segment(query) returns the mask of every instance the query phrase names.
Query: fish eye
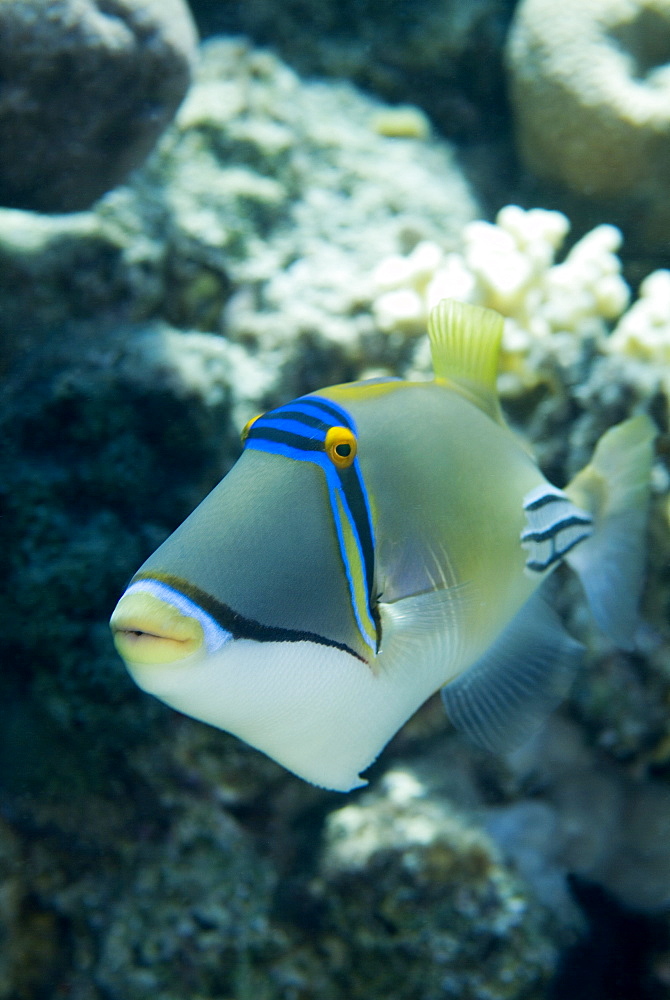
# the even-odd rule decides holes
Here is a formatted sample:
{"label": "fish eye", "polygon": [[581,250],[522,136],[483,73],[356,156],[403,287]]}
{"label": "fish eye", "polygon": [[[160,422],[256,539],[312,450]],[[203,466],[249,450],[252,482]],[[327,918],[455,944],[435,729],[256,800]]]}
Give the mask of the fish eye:
{"label": "fish eye", "polygon": [[351,466],[356,456],[357,450],[357,440],[351,429],[341,426],[334,426],[328,430],[325,441],[325,451],[335,466],[340,469],[345,469]]}
{"label": "fish eye", "polygon": [[252,426],[263,414],[256,414],[245,423],[240,433],[241,442],[244,444],[248,436],[250,430]]}

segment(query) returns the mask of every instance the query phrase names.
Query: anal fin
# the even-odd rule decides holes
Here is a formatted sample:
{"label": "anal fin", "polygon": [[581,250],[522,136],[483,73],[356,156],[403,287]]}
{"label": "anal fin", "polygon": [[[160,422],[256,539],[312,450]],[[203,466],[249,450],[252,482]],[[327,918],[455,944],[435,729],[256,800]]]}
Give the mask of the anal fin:
{"label": "anal fin", "polygon": [[496,753],[508,752],[525,742],[541,725],[547,716],[565,697],[581,660],[582,646],[568,635],[555,612],[539,592],[531,597],[480,659],[441,690],[442,701],[453,724],[479,745]]}

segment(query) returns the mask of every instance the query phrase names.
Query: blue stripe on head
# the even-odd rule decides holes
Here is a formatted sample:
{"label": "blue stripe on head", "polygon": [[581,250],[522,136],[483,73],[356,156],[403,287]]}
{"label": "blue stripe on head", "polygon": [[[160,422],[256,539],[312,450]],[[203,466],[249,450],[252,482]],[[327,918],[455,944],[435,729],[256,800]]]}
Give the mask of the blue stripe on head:
{"label": "blue stripe on head", "polygon": [[[263,434],[277,430],[300,436],[307,440],[317,441],[323,444],[329,427],[325,424],[317,425],[315,420],[314,425],[295,417],[292,412],[284,415],[274,414],[267,418],[259,418],[251,428],[256,431],[256,425],[263,419],[263,423],[257,433]],[[252,438],[257,436],[253,433]]]}
{"label": "blue stripe on head", "polygon": [[302,397],[259,416],[250,427],[245,442],[247,448],[281,454],[299,461],[311,461],[327,469],[323,460],[332,466],[325,452],[325,440],[328,430],[335,426],[343,426],[356,433],[355,423],[349,414],[335,403],[317,396]]}
{"label": "blue stripe on head", "polygon": [[[257,418],[249,429],[245,442],[245,448],[276,454],[298,461],[306,461],[320,466],[325,475],[332,514],[342,560],[348,583],[353,611],[363,640],[375,653],[378,645],[377,629],[373,613],[374,562],[374,531],[367,492],[357,457],[349,468],[339,470],[325,452],[325,437],[332,427],[346,427],[355,435],[357,426],[349,413],[331,400],[312,395],[298,398]],[[353,573],[346,547],[344,517],[355,541],[357,559],[366,583],[367,607],[359,608],[356,600]]]}

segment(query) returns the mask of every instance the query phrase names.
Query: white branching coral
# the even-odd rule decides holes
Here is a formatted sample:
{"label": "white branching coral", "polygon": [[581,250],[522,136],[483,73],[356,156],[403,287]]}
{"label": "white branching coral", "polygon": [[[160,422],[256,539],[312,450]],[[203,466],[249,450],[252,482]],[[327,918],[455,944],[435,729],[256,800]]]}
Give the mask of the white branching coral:
{"label": "white branching coral", "polygon": [[578,241],[559,265],[554,262],[569,230],[569,221],[562,213],[540,209],[524,210],[511,204],[498,213],[495,224],[477,220],[464,228],[460,252],[444,253],[435,243],[421,242],[407,257],[391,256],[380,263],[373,276],[375,290],[374,313],[380,329],[418,334],[424,331],[428,312],[441,298],[450,297],[494,308],[507,318],[505,337],[506,351],[524,353],[536,339],[561,331],[578,331],[582,334],[605,334],[606,322],[618,318],[628,305],[630,294],[616,253],[621,243],[621,232],[611,225],[600,225]]}
{"label": "white branching coral", "polygon": [[[638,371],[638,379],[647,381],[647,391],[650,396],[658,386],[665,398],[668,415],[670,419],[670,270],[660,269],[649,274],[640,285],[639,297],[622,317],[605,345],[608,352],[626,358]],[[670,498],[667,504],[667,516],[670,523]]]}
{"label": "white branching coral", "polygon": [[670,271],[663,269],[650,273],[640,285],[639,298],[623,316],[608,341],[609,350],[670,367]]}

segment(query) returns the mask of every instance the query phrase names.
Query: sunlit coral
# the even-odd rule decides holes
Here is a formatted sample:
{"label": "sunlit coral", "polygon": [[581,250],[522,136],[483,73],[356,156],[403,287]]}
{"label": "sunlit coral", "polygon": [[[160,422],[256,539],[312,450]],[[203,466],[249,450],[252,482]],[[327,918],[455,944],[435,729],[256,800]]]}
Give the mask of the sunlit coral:
{"label": "sunlit coral", "polygon": [[422,242],[406,257],[394,255],[382,261],[372,277],[377,294],[373,307],[377,322],[383,330],[418,334],[424,331],[428,311],[442,298],[451,297],[497,309],[506,317],[505,350],[514,353],[527,351],[533,340],[560,331],[604,336],[608,322],[619,317],[629,303],[629,293],[617,254],[622,237],[616,226],[600,225],[580,239],[558,265],[555,261],[571,226],[563,213],[539,209],[524,210],[511,204],[498,213],[495,224],[477,220],[464,227],[461,250],[446,254],[434,243]]}
{"label": "sunlit coral", "polygon": [[641,284],[638,299],[621,319],[609,340],[608,345],[611,350],[646,360],[670,366],[670,271],[663,269],[650,273]]}

